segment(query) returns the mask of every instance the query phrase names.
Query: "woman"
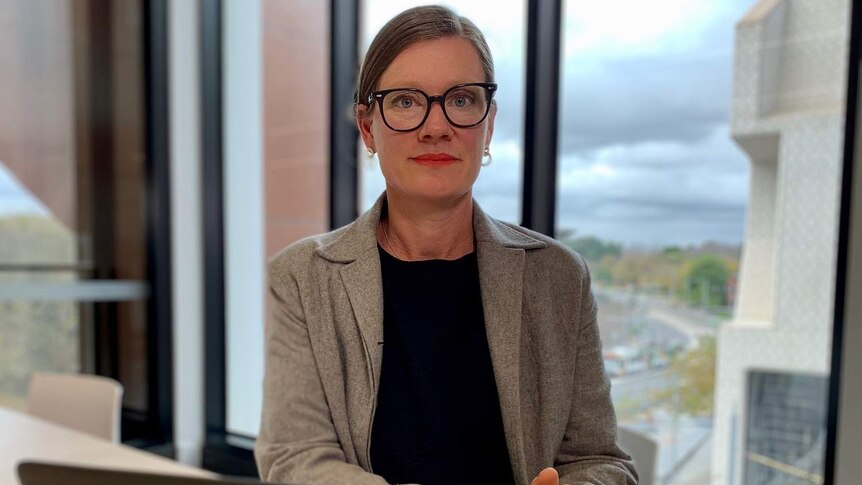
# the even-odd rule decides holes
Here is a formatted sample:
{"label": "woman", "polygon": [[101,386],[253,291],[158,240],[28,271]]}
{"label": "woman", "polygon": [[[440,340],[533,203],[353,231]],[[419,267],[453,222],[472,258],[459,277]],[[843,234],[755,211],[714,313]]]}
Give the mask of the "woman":
{"label": "woman", "polygon": [[422,483],[426,485],[470,483],[555,485],[559,483],[634,484],[637,478],[629,458],[615,444],[616,424],[601,356],[595,309],[585,262],[576,254],[548,237],[487,217],[473,200],[470,192],[489,149],[496,111],[493,65],[488,46],[474,24],[442,7],[420,7],[403,12],[384,26],[371,45],[361,70],[355,117],[368,152],[377,152],[387,188],[374,207],[344,228],[292,244],[271,261],[270,272],[274,319],[269,328],[263,418],[255,455],[263,479],[301,484],[353,484]]}

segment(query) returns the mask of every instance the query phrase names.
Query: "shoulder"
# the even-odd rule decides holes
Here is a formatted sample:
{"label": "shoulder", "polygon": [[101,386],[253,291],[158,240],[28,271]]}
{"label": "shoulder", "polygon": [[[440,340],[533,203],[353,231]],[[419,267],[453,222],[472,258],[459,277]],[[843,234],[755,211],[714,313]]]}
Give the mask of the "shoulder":
{"label": "shoulder", "polygon": [[268,263],[269,276],[272,284],[282,284],[289,280],[301,279],[302,275],[306,273],[319,257],[318,250],[336,240],[350,228],[351,224],[326,233],[310,236],[299,240],[283,248],[271,258]]}
{"label": "shoulder", "polygon": [[531,266],[540,271],[547,271],[549,276],[559,275],[570,278],[589,279],[589,271],[584,258],[570,247],[551,237],[515,224],[501,221],[494,219],[495,223],[505,229],[537,241],[543,244],[524,249],[527,266]]}
{"label": "shoulder", "polygon": [[315,278],[323,277],[323,273],[335,267],[376,256],[377,245],[376,234],[380,216],[386,200],[384,192],[371,208],[363,213],[351,223],[332,231],[302,239],[284,248],[271,259],[269,265],[270,282],[274,285],[284,283],[291,277],[300,287],[304,282],[313,284]]}

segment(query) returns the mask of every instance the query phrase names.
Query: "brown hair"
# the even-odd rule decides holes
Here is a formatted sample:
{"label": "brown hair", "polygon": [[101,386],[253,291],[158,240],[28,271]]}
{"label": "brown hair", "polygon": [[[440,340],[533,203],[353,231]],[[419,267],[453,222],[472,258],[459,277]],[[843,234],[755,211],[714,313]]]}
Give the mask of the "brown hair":
{"label": "brown hair", "polygon": [[397,56],[407,48],[421,41],[453,37],[463,38],[473,44],[480,58],[485,76],[485,82],[494,82],[494,71],[493,60],[487,43],[483,35],[473,22],[466,18],[458,15],[446,7],[431,5],[415,7],[404,11],[388,21],[375,37],[367,52],[359,74],[358,87],[354,99],[356,108],[359,104],[366,105],[368,97],[376,88],[383,74]]}

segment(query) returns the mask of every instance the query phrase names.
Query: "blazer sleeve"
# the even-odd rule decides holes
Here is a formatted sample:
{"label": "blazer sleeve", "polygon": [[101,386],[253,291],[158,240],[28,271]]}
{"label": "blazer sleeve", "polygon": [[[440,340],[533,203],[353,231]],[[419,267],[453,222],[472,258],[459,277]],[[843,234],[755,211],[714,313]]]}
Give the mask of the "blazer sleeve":
{"label": "blazer sleeve", "polygon": [[580,298],[580,313],[578,317],[577,349],[571,411],[563,441],[555,460],[555,466],[560,476],[560,483],[571,485],[637,485],[638,476],[630,456],[621,450],[616,443],[616,418],[610,394],[610,382],[604,369],[597,319],[597,308],[590,286],[590,280],[586,264],[581,260],[584,275]]}
{"label": "blazer sleeve", "polygon": [[347,463],[333,424],[309,337],[296,279],[284,276],[281,281],[271,265],[270,272],[270,308],[271,316],[267,332],[263,405],[261,426],[255,449],[255,456],[261,478],[265,481],[295,483],[310,485],[337,485],[345,483],[364,485],[387,485],[382,477],[367,472],[357,465]]}

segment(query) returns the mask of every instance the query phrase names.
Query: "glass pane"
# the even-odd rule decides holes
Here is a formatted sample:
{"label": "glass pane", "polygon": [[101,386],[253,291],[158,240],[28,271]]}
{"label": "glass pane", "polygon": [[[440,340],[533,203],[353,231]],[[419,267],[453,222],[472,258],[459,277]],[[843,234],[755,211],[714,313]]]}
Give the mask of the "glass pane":
{"label": "glass pane", "polygon": [[[78,221],[77,210],[73,105],[74,93],[72,56],[69,41],[71,37],[71,6],[65,2],[29,2],[0,0],[0,58],[6,67],[0,73],[0,224],[0,288],[30,282],[75,281],[80,251],[76,228]],[[37,370],[72,372],[79,370],[79,315],[77,303],[70,301],[19,301],[0,298],[0,404],[23,410],[31,373]],[[53,266],[66,271],[47,271]]]}
{"label": "glass pane", "polygon": [[733,1],[722,2],[667,0],[648,2],[568,0],[565,5],[564,54],[556,236],[586,256],[594,278],[607,369],[612,377],[612,391],[621,426],[651,436],[658,448],[657,483],[768,484],[820,483],[823,476],[825,383],[829,368],[846,71],[849,3],[845,0]]}
{"label": "glass pane", "polygon": [[[499,87],[495,97],[498,108],[490,150],[493,158],[490,165],[483,167],[473,189],[473,196],[486,212],[497,218],[514,223],[520,223],[521,213],[523,130],[523,98],[525,63],[524,57],[525,45],[526,3],[522,0],[505,0],[488,9],[488,3],[483,1],[451,2],[438,3],[472,20],[485,35],[494,60],[496,81]],[[371,0],[362,3],[362,16],[360,24],[360,48],[363,57],[374,36],[387,21],[404,10],[428,3],[414,0],[383,1]],[[385,188],[385,181],[379,168],[376,156],[370,160],[360,139],[359,143],[360,213],[370,208]]]}
{"label": "glass pane", "polygon": [[[26,398],[30,377],[34,371],[69,372],[78,372],[80,360],[78,339],[80,314],[78,304],[71,301],[18,301],[0,300],[0,406],[22,410],[26,409]],[[15,278],[0,273],[0,284],[4,284]]]}
{"label": "glass pane", "polygon": [[749,372],[745,452],[745,468],[743,472],[747,483],[822,483],[826,434],[825,427],[828,385],[827,376],[757,371]]}
{"label": "glass pane", "polygon": [[[23,345],[9,352],[32,351],[39,355],[15,360],[14,367],[0,367],[10,380],[0,384],[20,398],[25,390],[22,379],[37,370],[97,372],[117,376],[124,386],[125,407],[147,413],[148,394],[147,325],[146,302],[83,304],[76,300],[39,299],[40,290],[50,294],[60,284],[80,289],[75,283],[110,280],[147,281],[146,216],[146,148],[144,132],[143,13],[140,2],[57,2],[50,0],[0,0],[0,109],[0,304],[10,309],[0,313],[3,346]],[[8,297],[23,281],[34,293],[25,301]],[[82,301],[99,300],[99,294],[81,297]],[[96,343],[94,337],[97,333],[110,339]]]}
{"label": "glass pane", "polygon": [[[226,69],[225,93],[227,106],[246,106],[232,112],[225,125],[228,148],[236,140],[248,140],[259,136],[260,143],[244,141],[235,152],[227,148],[225,160],[226,342],[227,403],[227,431],[252,437],[258,433],[261,409],[266,305],[266,262],[286,246],[302,238],[329,231],[329,5],[325,2],[286,2],[278,0],[263,0],[259,8],[239,2],[225,2],[224,64]],[[250,114],[248,99],[262,99],[261,113]]]}

